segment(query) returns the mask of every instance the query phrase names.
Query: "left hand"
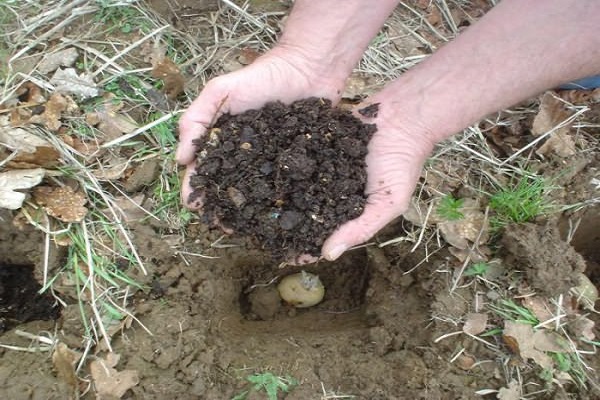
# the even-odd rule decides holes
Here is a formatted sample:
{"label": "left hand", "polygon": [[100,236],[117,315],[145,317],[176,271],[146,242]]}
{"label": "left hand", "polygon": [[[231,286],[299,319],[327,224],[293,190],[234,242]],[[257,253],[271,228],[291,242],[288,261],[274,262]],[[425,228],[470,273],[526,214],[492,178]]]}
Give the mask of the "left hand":
{"label": "left hand", "polygon": [[377,118],[363,119],[368,123],[375,123],[378,129],[368,145],[368,154],[366,158],[367,170],[367,183],[365,191],[368,197],[363,213],[358,217],[343,224],[331,234],[322,247],[322,256],[329,261],[334,260],[351,247],[361,244],[367,241],[386,225],[407,210],[411,197],[421,173],[423,165],[433,148],[434,144],[426,127],[419,121],[412,121],[405,117],[401,123],[396,115],[395,106],[381,102]]}

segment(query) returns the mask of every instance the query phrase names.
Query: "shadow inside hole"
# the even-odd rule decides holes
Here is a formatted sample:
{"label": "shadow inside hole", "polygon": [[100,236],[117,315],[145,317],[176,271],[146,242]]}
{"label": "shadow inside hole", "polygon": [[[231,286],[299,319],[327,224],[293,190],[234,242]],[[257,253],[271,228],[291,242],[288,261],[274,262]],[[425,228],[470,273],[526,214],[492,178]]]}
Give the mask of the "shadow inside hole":
{"label": "shadow inside hole", "polygon": [[[586,209],[578,218],[571,218],[571,226],[576,226],[576,229],[572,236],[570,243],[577,252],[583,256],[586,261],[587,267],[585,273],[596,286],[600,286],[600,205]],[[561,223],[561,230],[567,238],[569,234],[569,225],[568,220]],[[578,225],[574,225],[579,221]]]}
{"label": "shadow inside hole", "polygon": [[50,294],[40,294],[41,285],[35,280],[33,272],[33,267],[28,265],[20,265],[4,264],[0,263],[0,332],[12,328],[21,323],[37,320],[56,320],[60,315],[60,308]]}

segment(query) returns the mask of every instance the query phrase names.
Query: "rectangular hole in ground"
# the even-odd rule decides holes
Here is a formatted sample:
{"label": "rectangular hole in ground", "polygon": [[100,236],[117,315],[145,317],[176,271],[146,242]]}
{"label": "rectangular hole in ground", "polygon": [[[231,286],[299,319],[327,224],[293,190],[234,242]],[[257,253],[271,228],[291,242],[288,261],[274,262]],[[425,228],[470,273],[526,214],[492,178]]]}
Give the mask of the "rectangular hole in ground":
{"label": "rectangular hole in ground", "polygon": [[[239,310],[243,318],[240,322],[247,329],[252,326],[252,330],[263,331],[262,326],[270,332],[281,330],[281,332],[314,330],[319,332],[342,329],[346,327],[350,329],[367,326],[364,314],[365,293],[369,282],[369,268],[365,250],[354,250],[335,262],[320,262],[303,266],[288,266],[282,269],[275,266],[268,268],[247,267],[240,287],[239,302]],[[325,294],[322,302],[310,308],[297,308],[282,301],[276,286],[284,277],[302,271],[318,275],[325,288]]]}

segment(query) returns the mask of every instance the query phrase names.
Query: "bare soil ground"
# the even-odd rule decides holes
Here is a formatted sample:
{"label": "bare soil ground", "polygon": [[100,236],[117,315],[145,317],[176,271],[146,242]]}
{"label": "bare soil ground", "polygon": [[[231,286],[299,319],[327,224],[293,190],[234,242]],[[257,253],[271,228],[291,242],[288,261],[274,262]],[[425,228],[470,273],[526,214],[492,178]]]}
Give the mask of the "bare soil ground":
{"label": "bare soil ground", "polygon": [[[533,399],[599,399],[598,315],[572,292],[582,272],[594,286],[600,285],[600,150],[598,146],[599,99],[573,92],[557,95],[572,115],[580,111],[563,134],[573,139],[574,152],[565,155],[560,145],[546,145],[546,153],[538,151],[550,140],[533,142],[545,103],[540,97],[486,120],[439,148],[424,172],[413,210],[384,229],[368,246],[350,251],[337,262],[283,267],[253,241],[242,235],[228,235],[195,217],[181,230],[156,219],[138,217],[139,209],[128,207],[127,232],[147,273],[118,260],[114,264],[134,278],[141,287],[118,291],[108,285],[128,315],[108,322],[111,354],[93,319],[94,296],[87,289],[75,292],[76,280],[67,274],[75,249],[55,244],[38,226],[24,223],[15,210],[0,212],[0,269],[5,265],[32,265],[36,283],[47,282],[47,272],[58,277],[47,291],[64,300],[58,320],[23,322],[0,335],[0,394],[7,399],[114,398],[133,399],[231,399],[249,390],[248,399],[267,399],[265,392],[252,391],[247,376],[267,372],[294,379],[295,383],[280,399]],[[526,222],[509,224],[494,232],[488,222],[495,214],[486,191],[507,186],[524,163],[530,171],[552,181],[547,194],[553,208]],[[487,6],[474,6],[465,13],[423,8],[416,2],[393,17],[386,32],[405,31],[416,10],[430,18],[418,37],[433,45],[437,32],[446,32],[448,17],[458,26],[479,16]],[[275,283],[284,276],[302,270],[318,274],[326,289],[325,300],[313,308],[297,309],[285,305],[277,295]],[[211,2],[148,2],[164,19],[194,35],[211,31],[205,24],[219,7]],[[532,311],[544,336],[560,334],[570,345],[539,347],[510,328],[523,315],[503,314],[493,309],[507,299]],[[391,77],[368,71],[381,60],[376,42],[349,83],[348,96],[367,93]],[[128,194],[151,196],[157,166],[150,168],[136,158],[135,167],[113,181],[129,187]],[[396,36],[389,43],[407,63],[432,50],[407,32],[401,47]],[[439,215],[439,203],[447,192],[460,199],[474,199],[457,208],[463,218],[453,222]],[[241,66],[238,48],[223,53],[222,62],[213,65],[203,78]],[[5,307],[7,289],[14,289],[4,277],[0,285],[0,307]],[[196,78],[186,86],[202,85],[191,63],[183,70]],[[104,378],[93,366],[100,361],[109,373]],[[287,8],[279,2],[267,11],[277,14]],[[253,2],[249,12],[265,9],[261,2]],[[579,366],[585,376],[585,385],[577,382]],[[485,272],[472,269],[477,262],[485,264]],[[126,112],[137,117],[143,114],[133,107]],[[573,355],[568,366],[559,359]],[[90,267],[77,270],[88,277]],[[472,327],[485,316],[482,328]],[[120,356],[111,364],[109,354]],[[135,90],[122,83],[120,90]]]}

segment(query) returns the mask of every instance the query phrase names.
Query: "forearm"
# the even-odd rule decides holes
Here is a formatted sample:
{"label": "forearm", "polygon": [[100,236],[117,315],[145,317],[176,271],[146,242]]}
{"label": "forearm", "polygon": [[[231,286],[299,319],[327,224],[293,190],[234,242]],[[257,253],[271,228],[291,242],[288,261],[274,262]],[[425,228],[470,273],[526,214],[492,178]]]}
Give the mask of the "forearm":
{"label": "forearm", "polygon": [[591,0],[552,0],[542,1],[504,0],[477,23],[468,29],[454,41],[439,50],[428,59],[402,76],[370,100],[382,103],[380,117],[396,121],[399,129],[408,123],[422,124],[431,135],[434,142],[441,140],[475,122],[488,114],[515,104],[544,90],[574,79],[600,73],[600,2]]}
{"label": "forearm", "polygon": [[317,74],[324,75],[329,79],[344,82],[362,56],[372,39],[380,29],[399,1],[395,0],[379,0],[375,1],[363,0],[297,0],[285,24],[282,36],[271,53],[276,54],[285,53],[286,57],[295,58],[299,63],[306,64]]}

